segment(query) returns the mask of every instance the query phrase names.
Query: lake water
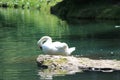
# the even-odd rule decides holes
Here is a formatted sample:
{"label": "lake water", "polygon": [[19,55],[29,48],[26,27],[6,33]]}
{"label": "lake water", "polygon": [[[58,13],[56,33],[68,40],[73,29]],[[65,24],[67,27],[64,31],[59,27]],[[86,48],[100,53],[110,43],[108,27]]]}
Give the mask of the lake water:
{"label": "lake water", "polygon": [[[69,22],[62,20],[55,16],[45,12],[41,12],[37,10],[32,10],[12,9],[4,9],[0,8],[0,80],[45,80],[39,74],[38,76],[39,71],[39,67],[38,69],[36,62],[36,59],[39,54],[44,54],[39,49],[37,45],[37,41],[43,36],[47,35],[52,37],[54,42],[55,41],[67,42],[70,47],[74,46],[76,47],[76,51],[71,54],[73,55],[77,55],[94,59],[115,59],[120,60],[120,27],[115,27],[116,25],[120,25],[120,21],[99,21],[83,20],[81,21],[69,20]],[[81,72],[83,73],[79,73],[68,75],[62,75],[52,76],[52,80],[120,80],[120,72],[107,73],[95,72]]]}

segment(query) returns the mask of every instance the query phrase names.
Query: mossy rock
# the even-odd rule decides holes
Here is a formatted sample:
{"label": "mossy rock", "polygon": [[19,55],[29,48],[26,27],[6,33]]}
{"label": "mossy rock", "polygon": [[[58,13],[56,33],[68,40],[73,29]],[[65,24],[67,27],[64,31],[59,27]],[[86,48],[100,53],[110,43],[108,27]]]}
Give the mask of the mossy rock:
{"label": "mossy rock", "polygon": [[46,77],[46,75],[49,75],[49,77],[55,75],[60,75],[73,74],[77,72],[92,71],[109,72],[120,71],[120,61],[116,60],[102,60],[104,59],[99,60],[95,60],[87,58],[81,57],[68,56],[54,55],[39,55],[36,61],[37,61],[37,63],[40,69],[39,74],[42,77]]}

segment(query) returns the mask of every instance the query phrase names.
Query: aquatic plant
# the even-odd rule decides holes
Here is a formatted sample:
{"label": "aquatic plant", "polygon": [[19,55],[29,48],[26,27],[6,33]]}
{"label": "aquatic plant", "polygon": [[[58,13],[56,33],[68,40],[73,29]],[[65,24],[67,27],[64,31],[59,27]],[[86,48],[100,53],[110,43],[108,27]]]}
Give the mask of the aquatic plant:
{"label": "aquatic plant", "polygon": [[27,9],[25,8],[29,9],[28,8],[38,9],[45,10],[49,10],[51,6],[53,6],[57,3],[63,0],[0,0],[0,7],[3,7],[8,8],[6,7],[15,8],[20,8]]}

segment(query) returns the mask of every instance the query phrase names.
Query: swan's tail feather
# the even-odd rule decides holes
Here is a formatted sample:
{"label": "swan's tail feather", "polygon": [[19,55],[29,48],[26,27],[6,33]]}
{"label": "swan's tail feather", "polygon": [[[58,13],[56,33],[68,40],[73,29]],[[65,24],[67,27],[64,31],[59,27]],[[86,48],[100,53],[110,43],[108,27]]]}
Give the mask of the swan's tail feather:
{"label": "swan's tail feather", "polygon": [[76,48],[74,47],[70,48],[69,49],[69,55],[74,51],[75,51]]}

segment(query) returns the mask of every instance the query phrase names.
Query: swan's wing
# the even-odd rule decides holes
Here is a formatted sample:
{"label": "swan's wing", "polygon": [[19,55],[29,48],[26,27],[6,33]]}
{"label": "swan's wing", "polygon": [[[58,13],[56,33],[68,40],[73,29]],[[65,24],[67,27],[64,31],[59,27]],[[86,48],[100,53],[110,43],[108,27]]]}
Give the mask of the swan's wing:
{"label": "swan's wing", "polygon": [[67,45],[66,43],[56,42],[55,42],[52,44],[56,47],[54,48],[61,49],[65,49]]}

